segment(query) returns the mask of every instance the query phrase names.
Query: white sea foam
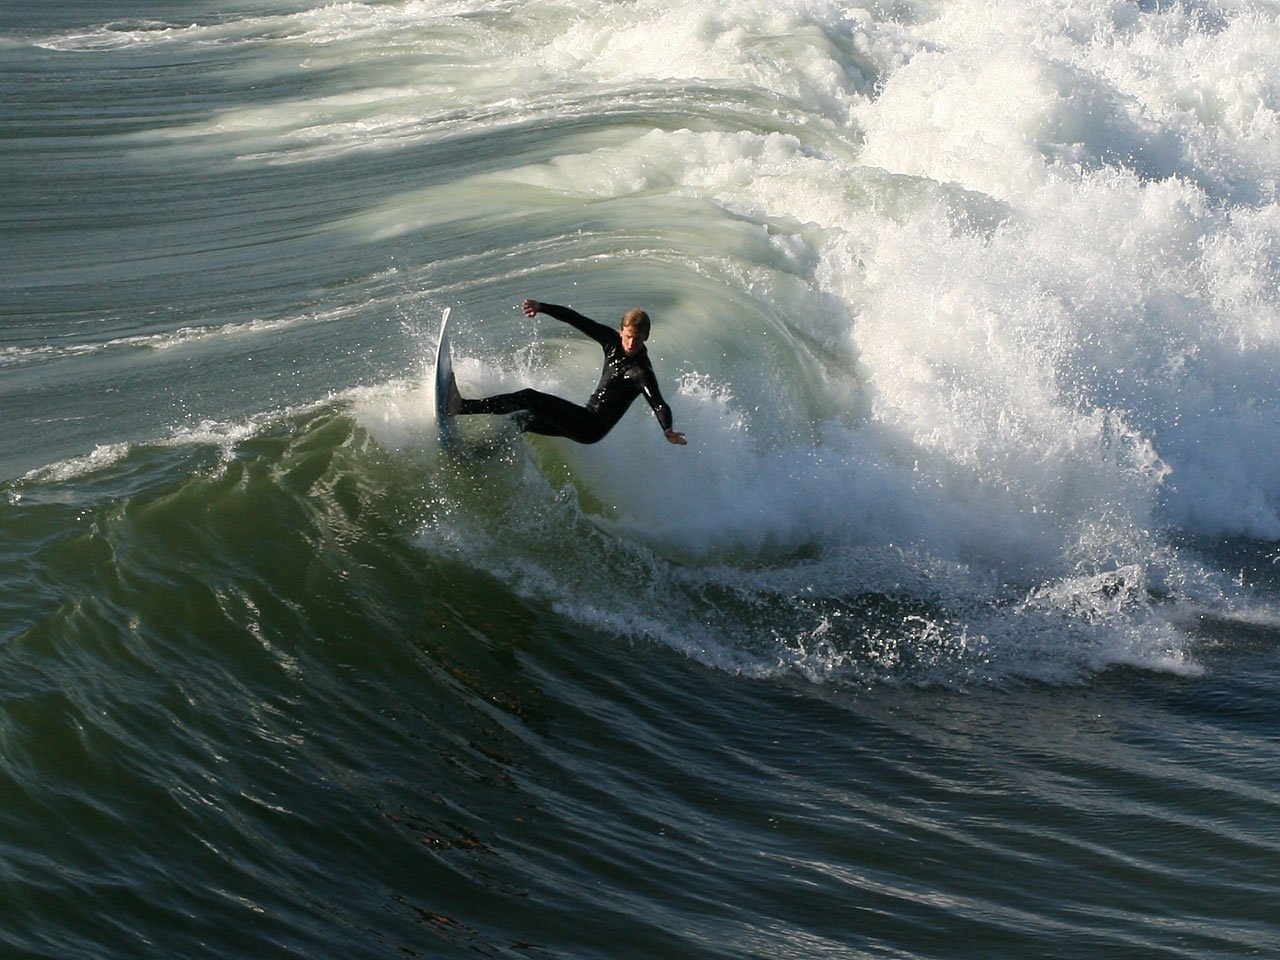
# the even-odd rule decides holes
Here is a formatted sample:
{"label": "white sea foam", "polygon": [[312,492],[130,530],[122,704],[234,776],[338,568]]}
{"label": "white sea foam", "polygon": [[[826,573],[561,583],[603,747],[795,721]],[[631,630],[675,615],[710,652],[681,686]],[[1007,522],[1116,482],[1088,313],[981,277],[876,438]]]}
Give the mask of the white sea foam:
{"label": "white sea foam", "polygon": [[[1153,596],[1227,603],[1219,577],[1167,545],[1167,535],[1280,537],[1278,293],[1280,228],[1274,178],[1277,158],[1276,12],[1260,5],[1219,6],[1212,17],[1178,6],[1153,11],[1122,3],[1018,4],[1011,11],[966,2],[900,10],[897,19],[820,4],[629,7],[620,23],[578,22],[540,48],[548,76],[579,70],[603,84],[683,83],[737,85],[848,128],[842,143],[828,126],[784,132],[652,129],[528,166],[462,181],[467,191],[590,204],[621,232],[660,206],[674,221],[665,233],[715,281],[681,287],[681,329],[669,330],[658,358],[691,448],[665,448],[644,414],[630,417],[606,443],[632,457],[552,443],[606,529],[683,563],[814,551],[828,560],[817,580],[878,583],[890,594],[911,565],[929,557],[945,607],[967,610],[962,628],[921,627],[917,639],[941,635],[1021,673],[1066,674],[1115,662],[1194,671],[1187,645]],[[832,610],[817,610],[807,628],[794,630],[796,664],[818,669],[805,640],[838,635]],[[878,544],[899,544],[909,559],[880,568],[857,559]],[[784,560],[758,593],[785,596],[795,564]],[[1071,655],[1030,648],[1079,629]],[[812,31],[826,39],[802,54],[787,45]],[[974,612],[974,599],[1001,597],[989,613]],[[733,309],[723,311],[723,284],[736,287]],[[682,238],[681,214],[703,226]],[[441,209],[424,193],[417,210]]]}
{"label": "white sea foam", "polygon": [[81,456],[69,458],[30,471],[21,478],[20,483],[59,483],[106,469],[124,460],[134,448],[134,444],[127,442],[97,445],[90,453]]}
{"label": "white sea foam", "polygon": [[327,310],[265,319],[187,326],[161,332],[140,334],[83,342],[66,343],[45,341],[28,345],[13,345],[0,347],[0,368],[88,356],[123,350],[167,351],[211,341],[220,342],[228,339],[252,336],[270,336],[303,326],[331,322],[350,315],[356,308],[346,306]]}
{"label": "white sea foam", "polygon": [[[102,43],[243,44],[275,51],[254,68],[290,80],[344,65],[342,88],[296,83],[293,95],[229,105],[191,123],[131,136],[141,150],[181,145],[198,157],[319,164],[351,151],[453,146],[451,175],[406,182],[342,224],[369,243],[421,244],[432,289],[463,300],[487,288],[568,301],[595,315],[656,298],[653,356],[690,448],[668,447],[645,412],[633,413],[600,448],[531,440],[531,470],[575,503],[594,529],[625,542],[663,587],[689,599],[665,615],[637,602],[594,613],[572,584],[598,569],[616,576],[605,547],[562,544],[558,562],[547,563],[548,524],[499,538],[487,526],[512,518],[476,500],[476,561],[585,618],[708,653],[708,660],[819,673],[861,648],[895,656],[890,634],[844,636],[839,597],[864,588],[913,601],[898,630],[917,651],[934,643],[940,660],[993,663],[992,671],[1068,675],[1112,661],[1194,669],[1166,606],[1233,603],[1228,584],[1169,543],[1212,536],[1280,537],[1280,200],[1280,12],[1262,2],[1142,5],[1120,0],[843,4],[822,0],[640,3],[341,3],[277,17],[196,25],[119,24],[59,41],[66,50]],[[585,398],[596,376],[590,351],[544,326],[505,328],[475,322],[458,350],[460,379],[477,394],[527,384]],[[422,378],[372,391],[355,401],[358,419],[389,448],[414,449],[433,431]],[[780,613],[764,646],[741,640],[761,625],[717,620],[695,598],[723,587]],[[482,133],[527,146],[468,164]],[[803,574],[836,591],[815,606],[794,589]],[[449,528],[464,537],[468,502],[461,492]],[[955,622],[921,608],[936,600]]]}

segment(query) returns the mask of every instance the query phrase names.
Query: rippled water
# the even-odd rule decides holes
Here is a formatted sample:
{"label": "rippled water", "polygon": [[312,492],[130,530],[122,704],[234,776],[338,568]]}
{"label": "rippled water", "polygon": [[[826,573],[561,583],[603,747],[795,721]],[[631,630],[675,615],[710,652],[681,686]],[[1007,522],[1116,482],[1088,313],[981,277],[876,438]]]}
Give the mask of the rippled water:
{"label": "rippled water", "polygon": [[[0,954],[17,957],[1268,957],[1280,943],[1280,763],[1274,712],[1280,631],[1280,204],[1280,10],[1272,3],[695,2],[399,3],[53,4],[0,12],[0,673]],[[599,373],[596,347],[546,317],[523,318],[522,297],[566,303],[607,323],[637,304],[655,317],[650,355],[689,447],[668,446],[641,405],[599,446],[520,436],[496,418],[467,418],[460,450],[439,450],[428,380],[442,310],[453,309],[455,365],[469,396],[528,385],[584,400]]]}

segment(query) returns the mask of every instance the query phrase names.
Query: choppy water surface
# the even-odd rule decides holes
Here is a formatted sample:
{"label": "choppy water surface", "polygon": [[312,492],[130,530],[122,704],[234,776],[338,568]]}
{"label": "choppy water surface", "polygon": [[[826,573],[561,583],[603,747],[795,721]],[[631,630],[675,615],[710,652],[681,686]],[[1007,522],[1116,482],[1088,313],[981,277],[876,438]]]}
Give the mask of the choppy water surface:
{"label": "choppy water surface", "polygon": [[[17,957],[1268,957],[1280,942],[1280,755],[1274,718],[1280,656],[1280,8],[1270,2],[873,3],[403,2],[53,5],[0,12],[0,419],[0,952]],[[595,347],[549,319],[520,316],[524,296],[569,304],[605,322],[640,304],[656,321],[649,350],[689,447],[668,446],[642,407],[593,448],[519,435],[495,419],[467,420],[461,450],[438,449],[428,378],[442,310],[453,309],[458,377],[472,395],[528,384],[583,400],[598,375]]]}

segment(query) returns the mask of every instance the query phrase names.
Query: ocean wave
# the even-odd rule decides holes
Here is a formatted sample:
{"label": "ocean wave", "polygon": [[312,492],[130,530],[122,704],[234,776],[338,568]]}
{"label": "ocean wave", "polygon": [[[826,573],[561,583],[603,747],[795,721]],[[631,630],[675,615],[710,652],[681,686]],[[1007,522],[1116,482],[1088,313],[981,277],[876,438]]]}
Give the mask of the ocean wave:
{"label": "ocean wave", "polygon": [[80,358],[110,352],[134,350],[163,352],[208,341],[220,342],[228,339],[279,334],[299,327],[338,321],[352,313],[354,308],[344,307],[330,310],[275,318],[182,327],[172,330],[119,337],[93,342],[68,343],[46,342],[30,345],[11,345],[0,347],[0,368],[7,366],[18,367],[66,359]]}

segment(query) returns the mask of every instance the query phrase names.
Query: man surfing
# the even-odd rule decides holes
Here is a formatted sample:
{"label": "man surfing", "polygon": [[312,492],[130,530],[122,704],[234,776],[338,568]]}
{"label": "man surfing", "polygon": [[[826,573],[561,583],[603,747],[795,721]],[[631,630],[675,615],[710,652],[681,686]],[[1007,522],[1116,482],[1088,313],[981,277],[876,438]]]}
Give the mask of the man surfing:
{"label": "man surfing", "polygon": [[604,366],[599,383],[584,407],[532,388],[480,399],[463,399],[451,383],[448,406],[450,414],[518,414],[515,420],[522,432],[564,437],[586,445],[602,440],[622,417],[637,396],[643,394],[653,411],[669,443],[686,446],[685,435],[672,429],[672,413],[662,397],[645,346],[650,330],[650,319],[644,311],[636,309],[624,313],[617,331],[584,316],[567,307],[526,299],[522,305],[525,316],[532,318],[541,312],[568,324],[596,341],[604,350]]}

